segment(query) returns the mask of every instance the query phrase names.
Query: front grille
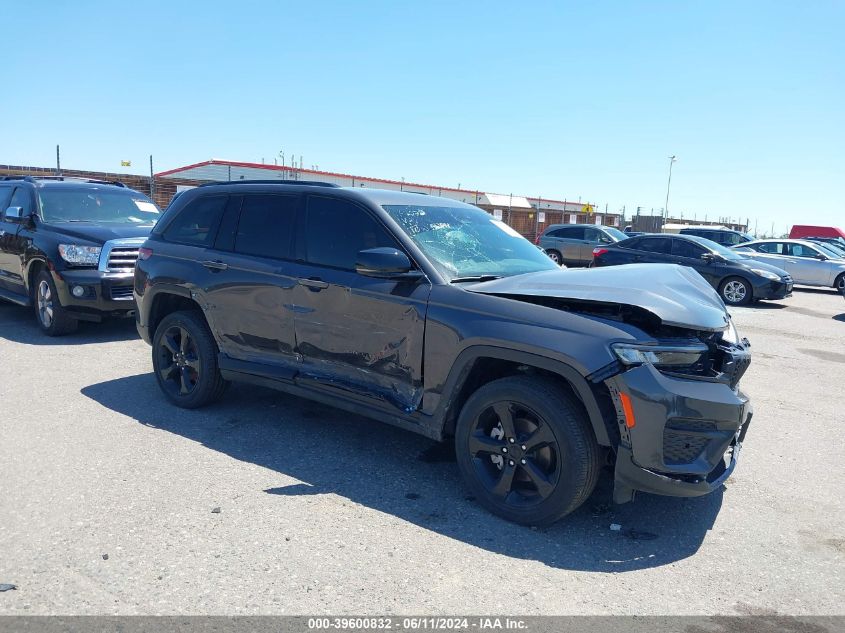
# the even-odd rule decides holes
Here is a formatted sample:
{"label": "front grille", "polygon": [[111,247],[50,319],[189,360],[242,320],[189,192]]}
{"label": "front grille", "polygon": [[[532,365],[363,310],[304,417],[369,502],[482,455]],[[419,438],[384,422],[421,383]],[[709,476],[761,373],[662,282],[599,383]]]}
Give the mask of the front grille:
{"label": "front grille", "polygon": [[136,262],[138,258],[139,247],[113,247],[108,256],[107,269],[108,272],[129,272],[133,271]]}
{"label": "front grille", "polygon": [[127,286],[115,286],[111,287],[111,298],[114,300],[128,300],[133,299],[133,288],[132,284]]}
{"label": "front grille", "polygon": [[664,429],[663,444],[663,459],[665,464],[670,465],[688,464],[696,460],[704,450],[711,438],[701,435],[681,432],[668,428]]}

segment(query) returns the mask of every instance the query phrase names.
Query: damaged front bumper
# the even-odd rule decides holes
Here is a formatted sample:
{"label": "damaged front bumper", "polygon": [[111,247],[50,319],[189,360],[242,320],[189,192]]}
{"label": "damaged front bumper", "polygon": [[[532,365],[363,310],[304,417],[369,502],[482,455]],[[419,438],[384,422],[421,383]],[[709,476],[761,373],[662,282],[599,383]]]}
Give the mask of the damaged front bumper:
{"label": "damaged front bumper", "polygon": [[618,503],[630,501],[637,490],[664,495],[689,497],[707,494],[719,488],[733,471],[753,413],[749,399],[729,381],[686,377],[666,374],[647,364],[632,368],[605,381],[616,405],[620,436],[616,457],[614,499]]}

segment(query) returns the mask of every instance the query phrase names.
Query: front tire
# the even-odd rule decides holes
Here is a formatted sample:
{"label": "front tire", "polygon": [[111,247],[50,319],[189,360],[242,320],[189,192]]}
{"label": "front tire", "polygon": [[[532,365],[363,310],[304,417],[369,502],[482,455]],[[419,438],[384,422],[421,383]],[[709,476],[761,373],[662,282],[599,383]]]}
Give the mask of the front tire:
{"label": "front tire", "polygon": [[738,277],[729,277],[722,282],[719,288],[719,293],[726,305],[740,306],[749,304],[753,298],[753,291],[749,282],[742,278]]}
{"label": "front tire", "polygon": [[457,424],[455,442],[457,460],[463,479],[480,503],[493,513],[513,522],[528,525],[548,525],[577,509],[589,496],[595,487],[601,466],[601,453],[585,412],[561,385],[550,379],[524,376],[501,378],[483,386],[472,395],[462,409]]}
{"label": "front tire", "polygon": [[841,293],[845,294],[845,273],[841,273],[836,279],[834,283],[833,287]]}
{"label": "front tire", "polygon": [[70,333],[76,330],[78,326],[78,321],[70,316],[60,302],[58,293],[52,277],[48,271],[44,270],[37,275],[33,294],[33,301],[36,319],[43,333],[49,336],[59,336]]}
{"label": "front tire", "polygon": [[213,402],[220,398],[227,385],[220,374],[217,357],[218,348],[202,314],[195,311],[179,311],[167,315],[157,327],[153,339],[152,351],[154,371],[160,388],[172,403],[182,408],[193,409]]}

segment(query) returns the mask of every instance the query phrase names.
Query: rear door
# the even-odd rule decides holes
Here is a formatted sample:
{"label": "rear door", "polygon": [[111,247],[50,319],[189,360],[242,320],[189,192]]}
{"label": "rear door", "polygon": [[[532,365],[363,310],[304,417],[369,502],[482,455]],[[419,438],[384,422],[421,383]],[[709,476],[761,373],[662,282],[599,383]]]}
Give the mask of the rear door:
{"label": "rear door", "polygon": [[796,262],[790,255],[787,243],[781,242],[765,242],[748,247],[754,251],[750,255],[755,259],[774,266],[786,271],[793,277],[794,283],[802,284],[807,282],[800,281],[796,275],[797,271],[795,266]]}
{"label": "rear door", "polygon": [[302,194],[253,193],[232,196],[214,246],[205,255],[209,269],[206,294],[221,351],[230,358],[273,367],[272,375],[292,378],[296,370],[293,289],[297,282],[292,252],[297,216],[302,203]]}
{"label": "rear door", "polygon": [[[558,250],[561,252],[564,263],[569,264],[580,264],[585,263],[582,254],[582,248],[585,242],[585,226],[573,225],[559,229],[556,236],[558,245]],[[593,256],[590,252],[590,260]]]}
{"label": "rear door", "polygon": [[296,314],[295,318],[297,351],[302,361],[302,370],[296,381],[325,389],[354,393],[365,399],[389,404],[404,411],[416,410],[422,395],[422,354],[426,311],[431,285],[425,277],[411,282],[377,279],[360,275],[354,270],[359,250],[380,247],[402,248],[374,214],[368,209],[352,201],[316,194],[307,195],[305,221],[298,236],[299,280],[293,292]]}

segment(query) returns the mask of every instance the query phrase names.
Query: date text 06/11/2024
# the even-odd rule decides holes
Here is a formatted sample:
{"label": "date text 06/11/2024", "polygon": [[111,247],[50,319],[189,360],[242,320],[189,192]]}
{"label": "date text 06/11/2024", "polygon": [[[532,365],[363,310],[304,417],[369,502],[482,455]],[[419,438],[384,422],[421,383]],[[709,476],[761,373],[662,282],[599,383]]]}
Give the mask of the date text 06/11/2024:
{"label": "date text 06/11/2024", "polygon": [[459,617],[407,617],[397,618],[388,616],[384,617],[323,617],[309,618],[307,622],[308,629],[313,631],[326,630],[453,630],[458,631],[473,630],[524,630],[528,627],[524,620],[506,617],[479,617],[475,618]]}

